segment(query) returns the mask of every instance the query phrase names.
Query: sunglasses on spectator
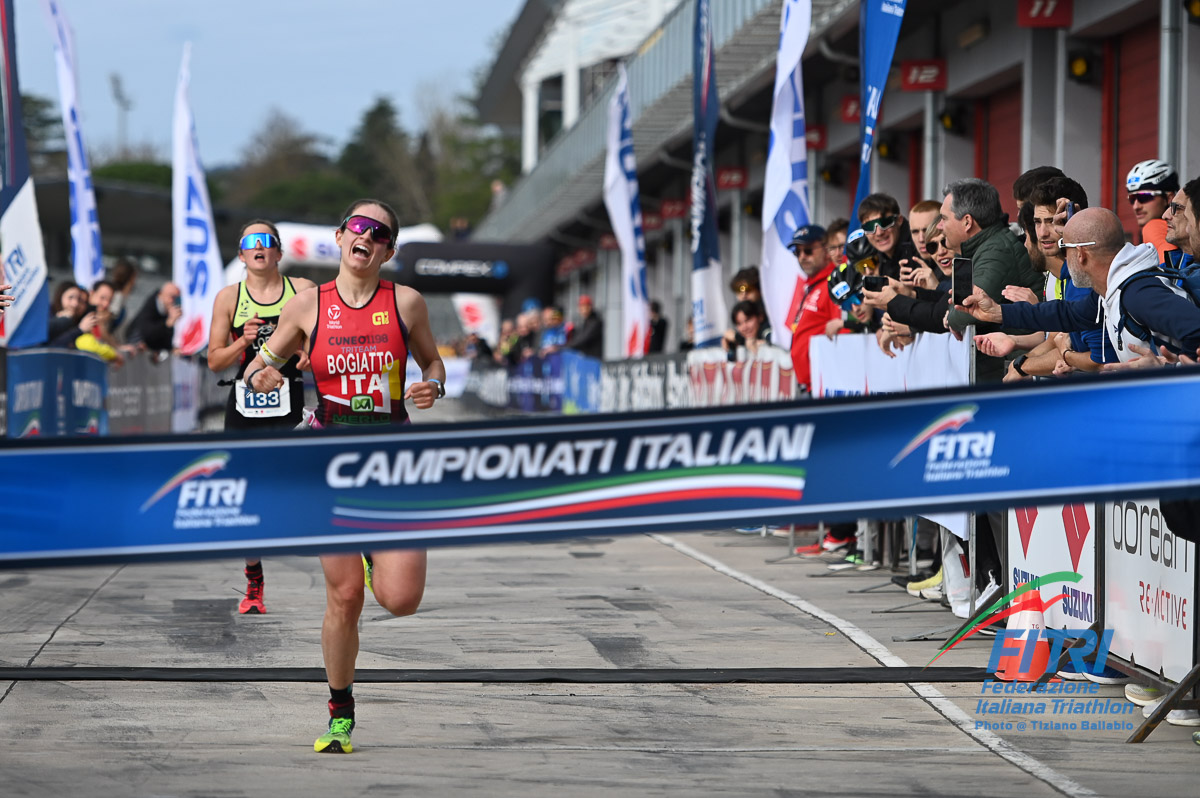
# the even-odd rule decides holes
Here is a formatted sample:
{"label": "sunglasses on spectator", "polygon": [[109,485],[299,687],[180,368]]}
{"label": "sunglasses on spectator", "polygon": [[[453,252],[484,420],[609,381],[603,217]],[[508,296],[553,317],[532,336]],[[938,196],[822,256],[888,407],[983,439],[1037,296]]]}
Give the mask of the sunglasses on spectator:
{"label": "sunglasses on spectator", "polygon": [[1167,195],[1167,191],[1143,191],[1143,192],[1128,193],[1128,201],[1131,206],[1136,203],[1147,204],[1155,199],[1155,197]]}
{"label": "sunglasses on spectator", "polygon": [[897,221],[897,216],[885,216],[862,223],[862,229],[868,234],[891,229]]}
{"label": "sunglasses on spectator", "polygon": [[241,250],[250,250],[262,247],[267,249],[280,247],[280,242],[278,238],[272,234],[268,233],[251,233],[242,237],[239,245]]}
{"label": "sunglasses on spectator", "polygon": [[1079,248],[1096,245],[1095,241],[1090,242],[1072,243],[1067,243],[1064,239],[1060,238],[1058,242],[1059,249]]}
{"label": "sunglasses on spectator", "polygon": [[795,252],[802,254],[806,256],[810,256],[820,248],[813,246],[805,246],[803,247],[796,247]]}
{"label": "sunglasses on spectator", "polygon": [[378,243],[391,245],[394,241],[394,234],[389,226],[365,216],[355,215],[349,217],[342,223],[341,227],[357,235],[370,231],[372,240]]}
{"label": "sunglasses on spectator", "polygon": [[934,241],[927,241],[924,246],[926,252],[930,255],[934,255],[943,248],[949,249],[945,247],[944,238],[940,238]]}
{"label": "sunglasses on spectator", "polygon": [[1185,210],[1185,206],[1182,204],[1172,202],[1168,204],[1168,211],[1173,215],[1179,214]]}

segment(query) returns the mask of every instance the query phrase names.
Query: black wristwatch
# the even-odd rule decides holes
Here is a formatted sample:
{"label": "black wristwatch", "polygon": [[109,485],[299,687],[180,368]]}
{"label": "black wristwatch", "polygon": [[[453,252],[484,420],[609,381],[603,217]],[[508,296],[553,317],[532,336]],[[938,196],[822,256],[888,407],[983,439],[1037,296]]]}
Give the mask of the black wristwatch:
{"label": "black wristwatch", "polygon": [[444,384],[441,380],[434,378],[430,378],[428,382],[436,383],[438,392],[437,394],[437,398],[444,398],[446,393]]}
{"label": "black wristwatch", "polygon": [[1012,361],[1012,366],[1017,373],[1023,377],[1030,377],[1023,369],[1022,366],[1027,359],[1028,355],[1027,353],[1019,356]]}

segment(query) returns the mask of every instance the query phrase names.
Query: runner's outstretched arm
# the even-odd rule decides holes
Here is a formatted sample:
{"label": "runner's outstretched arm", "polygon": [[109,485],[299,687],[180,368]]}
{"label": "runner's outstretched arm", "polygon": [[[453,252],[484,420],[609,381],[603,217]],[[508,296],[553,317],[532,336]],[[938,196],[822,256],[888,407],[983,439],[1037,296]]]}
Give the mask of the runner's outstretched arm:
{"label": "runner's outstretched arm", "polygon": [[311,329],[315,317],[317,298],[317,288],[310,288],[299,293],[284,306],[274,333],[246,368],[246,383],[255,392],[268,392],[282,386],[284,379],[279,370],[289,358],[304,346],[307,338],[306,329]]}

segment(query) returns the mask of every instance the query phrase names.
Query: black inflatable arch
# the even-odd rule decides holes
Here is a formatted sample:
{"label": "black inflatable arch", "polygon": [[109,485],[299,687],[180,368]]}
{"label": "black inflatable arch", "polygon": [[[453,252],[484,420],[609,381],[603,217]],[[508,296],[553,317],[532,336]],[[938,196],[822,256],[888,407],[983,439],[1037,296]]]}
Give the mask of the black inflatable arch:
{"label": "black inflatable arch", "polygon": [[554,249],[548,245],[473,242],[413,242],[403,245],[395,258],[396,268],[395,281],[412,287],[422,293],[482,293],[502,296],[501,318],[515,318],[526,299],[533,298],[544,306],[552,300],[554,283]]}

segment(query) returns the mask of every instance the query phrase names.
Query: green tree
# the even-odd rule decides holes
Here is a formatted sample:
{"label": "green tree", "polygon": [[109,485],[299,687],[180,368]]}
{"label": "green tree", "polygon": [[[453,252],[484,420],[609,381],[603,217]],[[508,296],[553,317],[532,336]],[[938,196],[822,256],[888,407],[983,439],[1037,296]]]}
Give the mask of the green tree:
{"label": "green tree", "polygon": [[332,226],[341,221],[338,216],[350,201],[367,193],[361,185],[351,177],[326,169],[322,169],[271,183],[252,196],[249,202],[250,207],[290,212],[297,215],[298,219],[325,220]]}
{"label": "green tree", "polygon": [[170,164],[139,161],[135,162],[114,162],[94,167],[92,171],[94,179],[117,181],[136,185],[156,187],[169,190],[172,186],[172,168]]}
{"label": "green tree", "polygon": [[498,130],[482,125],[473,114],[465,110],[465,104],[460,101],[458,113],[450,109],[441,109],[432,116],[429,131],[437,157],[436,196],[434,205],[433,222],[444,231],[450,231],[452,219],[466,219],[469,227],[477,225],[491,208],[497,188],[510,186],[520,173],[520,157],[519,142],[515,137],[502,135]]}
{"label": "green tree", "polygon": [[67,169],[67,158],[66,145],[59,106],[51,99],[31,94],[21,96],[22,112],[22,124],[32,172],[35,176],[51,174],[65,174]]}
{"label": "green tree", "polygon": [[[304,131],[298,121],[274,108],[260,129],[253,134],[250,143],[243,149],[241,166],[223,174],[224,195],[229,203],[242,206],[254,204],[253,199],[271,193],[272,187],[278,184],[290,184],[312,174],[333,174],[335,170],[324,150],[327,142],[319,136]],[[271,206],[275,211],[299,210],[292,206]],[[295,196],[286,191],[277,191],[276,196]]]}
{"label": "green tree", "polygon": [[397,111],[391,101],[380,97],[365,113],[358,127],[343,149],[338,161],[342,173],[354,179],[366,188],[368,195],[384,200],[396,210],[402,227],[430,220],[432,216],[432,203],[412,149],[412,139],[400,124]]}

